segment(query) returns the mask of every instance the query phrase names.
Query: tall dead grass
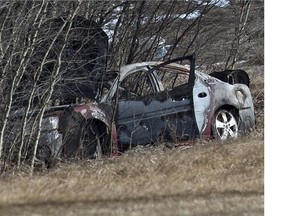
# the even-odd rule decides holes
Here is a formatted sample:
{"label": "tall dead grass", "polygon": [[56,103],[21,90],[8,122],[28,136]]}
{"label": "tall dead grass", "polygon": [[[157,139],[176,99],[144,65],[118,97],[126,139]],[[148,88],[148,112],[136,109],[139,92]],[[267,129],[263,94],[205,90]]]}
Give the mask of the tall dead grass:
{"label": "tall dead grass", "polygon": [[250,88],[251,90],[254,103],[256,115],[256,130],[259,130],[263,132],[264,128],[264,65],[260,66],[250,66],[246,68],[244,68],[250,76],[251,84]]}

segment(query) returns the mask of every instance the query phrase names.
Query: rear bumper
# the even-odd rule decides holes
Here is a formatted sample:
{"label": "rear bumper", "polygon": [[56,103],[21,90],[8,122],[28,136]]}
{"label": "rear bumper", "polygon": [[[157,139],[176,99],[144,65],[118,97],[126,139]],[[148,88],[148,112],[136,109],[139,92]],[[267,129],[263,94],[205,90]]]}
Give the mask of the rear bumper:
{"label": "rear bumper", "polygon": [[244,109],[240,109],[239,112],[239,129],[240,133],[242,133],[250,131],[255,127],[255,118],[254,109],[252,108],[246,108]]}
{"label": "rear bumper", "polygon": [[48,147],[50,151],[50,155],[46,155],[49,157],[56,158],[61,156],[62,147],[63,143],[63,135],[56,130],[54,130],[50,131],[42,132],[40,138],[39,143],[39,147]]}

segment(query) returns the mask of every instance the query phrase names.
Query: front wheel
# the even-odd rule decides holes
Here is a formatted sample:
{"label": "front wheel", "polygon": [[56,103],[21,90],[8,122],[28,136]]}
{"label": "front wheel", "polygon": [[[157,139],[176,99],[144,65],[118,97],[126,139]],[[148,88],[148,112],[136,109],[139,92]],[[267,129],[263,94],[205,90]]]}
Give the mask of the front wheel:
{"label": "front wheel", "polygon": [[213,137],[216,138],[223,140],[225,140],[229,138],[237,138],[238,136],[238,126],[237,117],[233,112],[226,110],[222,109],[217,112],[216,111],[215,118],[213,124]]}

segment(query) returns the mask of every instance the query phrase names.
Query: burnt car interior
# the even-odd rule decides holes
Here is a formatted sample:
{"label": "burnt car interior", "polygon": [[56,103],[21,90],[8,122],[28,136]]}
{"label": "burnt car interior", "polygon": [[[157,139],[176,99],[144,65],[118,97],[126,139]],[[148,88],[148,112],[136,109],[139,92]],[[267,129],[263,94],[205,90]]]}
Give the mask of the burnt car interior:
{"label": "burnt car interior", "polygon": [[242,70],[236,69],[238,70],[226,70],[217,72],[213,72],[209,74],[209,75],[219,79],[224,82],[226,82],[232,84],[238,83],[247,85],[249,88],[250,84],[250,79],[247,73],[243,70]]}
{"label": "burnt car interior", "polygon": [[190,89],[188,85],[189,78],[189,74],[187,73],[183,73],[183,71],[175,71],[175,69],[168,69],[164,68],[160,70],[159,69],[155,71],[158,76],[163,87],[164,91],[160,92],[157,97],[161,101],[168,99],[164,96],[170,97],[175,101],[179,100],[183,100],[185,98],[189,98],[191,95]]}
{"label": "burnt car interior", "polygon": [[156,91],[155,88],[150,81],[150,78],[146,71],[139,71],[139,72],[131,74],[123,80],[119,86],[119,100],[140,100],[144,97],[148,96],[149,95],[154,95]]}
{"label": "burnt car interior", "polygon": [[[121,82],[119,86],[119,100],[126,99],[133,100],[141,100],[149,102],[153,98],[156,100],[163,101],[167,100],[168,96],[174,100],[180,100],[184,97],[190,98],[191,92],[189,88],[189,75],[186,71],[182,71],[176,68],[169,68],[169,65],[164,65],[157,69],[152,68],[149,72],[145,71],[134,73],[130,75]],[[156,84],[153,80],[157,80]]]}

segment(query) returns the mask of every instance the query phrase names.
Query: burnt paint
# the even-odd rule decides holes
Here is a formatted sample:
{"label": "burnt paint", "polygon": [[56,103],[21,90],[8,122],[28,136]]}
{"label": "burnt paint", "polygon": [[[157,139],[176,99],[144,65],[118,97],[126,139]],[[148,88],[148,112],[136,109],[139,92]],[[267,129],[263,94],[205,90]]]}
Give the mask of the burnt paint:
{"label": "burnt paint", "polygon": [[118,105],[117,122],[116,124],[118,133],[118,137],[124,148],[130,145],[144,144],[150,144],[156,142],[160,135],[172,139],[179,139],[197,137],[199,133],[196,122],[193,118],[190,99],[184,98],[178,101],[169,98],[164,101],[153,100],[148,104],[146,104],[142,101],[119,101]]}

